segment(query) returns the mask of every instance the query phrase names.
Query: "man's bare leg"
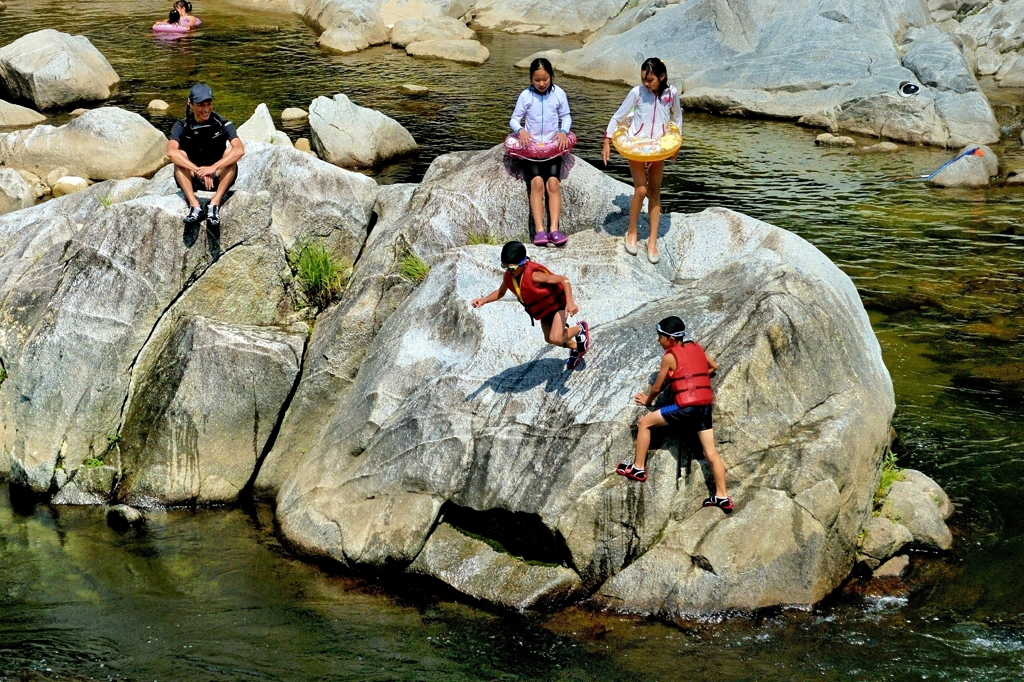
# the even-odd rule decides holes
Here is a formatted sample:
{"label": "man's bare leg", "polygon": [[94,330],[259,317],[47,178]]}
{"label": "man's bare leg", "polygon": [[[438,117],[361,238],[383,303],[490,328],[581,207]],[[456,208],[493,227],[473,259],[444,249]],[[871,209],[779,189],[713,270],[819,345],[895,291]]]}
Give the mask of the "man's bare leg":
{"label": "man's bare leg", "polygon": [[187,202],[190,207],[199,207],[200,203],[194,192],[192,185],[192,172],[179,166],[174,166],[174,175],[178,185],[182,192]]}

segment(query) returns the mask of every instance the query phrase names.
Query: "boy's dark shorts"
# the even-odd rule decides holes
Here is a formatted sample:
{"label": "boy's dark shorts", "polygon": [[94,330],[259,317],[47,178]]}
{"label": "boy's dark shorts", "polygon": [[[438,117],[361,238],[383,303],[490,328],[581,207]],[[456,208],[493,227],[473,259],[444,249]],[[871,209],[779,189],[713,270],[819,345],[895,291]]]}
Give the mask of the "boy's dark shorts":
{"label": "boy's dark shorts", "polygon": [[553,178],[560,179],[563,157],[559,156],[554,159],[543,161],[539,161],[521,160],[524,179],[529,186],[534,177],[540,177],[546,183],[548,179]]}
{"label": "boy's dark shorts", "polygon": [[[213,190],[207,190],[207,189],[202,179],[195,175],[193,175],[191,179],[192,188],[194,192],[202,191],[216,191],[219,187],[221,179],[219,175],[213,175]],[[232,178],[231,184],[228,185],[228,190],[234,184],[235,178]],[[181,186],[176,177],[176,182],[183,191],[185,189]]]}
{"label": "boy's dark shorts", "polygon": [[662,408],[658,411],[670,426],[683,426],[698,432],[712,429],[712,404],[681,407],[673,404]]}

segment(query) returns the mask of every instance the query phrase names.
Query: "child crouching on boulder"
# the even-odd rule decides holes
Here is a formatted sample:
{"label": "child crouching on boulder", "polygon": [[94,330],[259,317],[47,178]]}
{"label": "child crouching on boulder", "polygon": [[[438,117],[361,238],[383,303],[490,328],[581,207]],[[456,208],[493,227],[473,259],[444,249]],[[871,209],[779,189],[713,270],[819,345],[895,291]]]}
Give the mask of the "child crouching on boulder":
{"label": "child crouching on boulder", "polygon": [[546,267],[528,259],[524,245],[516,240],[504,244],[501,255],[501,260],[504,271],[503,281],[499,288],[484,297],[475,299],[470,303],[474,309],[501,299],[510,288],[533,320],[540,320],[545,339],[550,344],[571,349],[566,365],[567,369],[575,369],[590,346],[590,330],[587,322],[583,321],[572,327],[567,326],[567,318],[578,313],[568,278],[551,273]]}
{"label": "child crouching on boulder", "polygon": [[637,393],[634,398],[635,402],[648,407],[652,405],[667,381],[674,398],[674,403],[655,412],[648,413],[639,420],[634,464],[621,463],[616,469],[616,473],[641,483],[648,478],[644,467],[651,439],[650,428],[672,425],[696,431],[705,457],[711,465],[716,489],[715,494],[704,500],[703,506],[716,506],[728,512],[733,509],[733,501],[727,496],[725,468],[716,448],[712,424],[712,410],[713,394],[709,377],[717,368],[715,361],[695,342],[685,338],[685,324],[680,318],[673,316],[662,320],[657,324],[658,342],[665,351],[657,377],[649,393]]}

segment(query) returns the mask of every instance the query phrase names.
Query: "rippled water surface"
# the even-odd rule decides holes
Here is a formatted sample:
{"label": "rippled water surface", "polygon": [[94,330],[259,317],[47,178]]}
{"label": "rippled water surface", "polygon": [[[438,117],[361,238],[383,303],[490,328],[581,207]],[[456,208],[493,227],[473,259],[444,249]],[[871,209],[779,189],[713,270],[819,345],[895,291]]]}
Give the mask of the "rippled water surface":
{"label": "rippled water surface", "polygon": [[[267,511],[170,512],[155,517],[144,534],[119,535],[106,528],[101,511],[14,504],[0,496],[0,679],[83,678],[213,680],[683,679],[1018,680],[1024,677],[1024,424],[1024,316],[1024,190],[942,191],[890,179],[929,172],[949,158],[949,151],[909,147],[892,156],[861,156],[813,147],[814,131],[783,123],[688,115],[680,161],[666,169],[664,200],[667,210],[690,212],[721,204],[795,231],[818,246],[855,280],[872,318],[896,387],[902,464],[923,470],[941,483],[958,504],[955,552],[941,559],[917,554],[906,594],[871,596],[854,583],[811,612],[788,611],[714,623],[667,625],[573,611],[541,619],[498,614],[463,603],[435,585],[383,578],[378,584],[339,577],[294,559],[278,545]],[[180,117],[187,87],[199,79],[214,86],[219,111],[240,124],[261,101],[274,112],[340,91],[401,121],[423,146],[418,156],[376,171],[379,182],[416,181],[437,154],[497,144],[526,75],[511,64],[538,49],[575,47],[573,41],[493,34],[481,36],[493,55],[482,68],[413,60],[387,46],[350,56],[331,56],[315,48],[316,33],[289,15],[261,14],[214,2],[196,3],[206,23],[199,33],[177,40],[154,40],[147,28],[168,9],[153,0],[70,1],[10,0],[0,15],[0,45],[34,29],[52,27],[89,36],[123,78],[112,103],[143,113],[150,98],[166,99]],[[601,131],[627,87],[559,77],[570,96],[581,157],[597,164]],[[997,148],[1005,168],[1024,167],[1019,140],[1021,94],[992,91],[1007,142]],[[428,85],[432,92],[422,100],[403,96],[396,86],[406,82]],[[616,160],[608,171],[627,181],[628,168]],[[150,118],[166,133],[173,116]],[[301,125],[285,129],[294,139],[309,132]]]}

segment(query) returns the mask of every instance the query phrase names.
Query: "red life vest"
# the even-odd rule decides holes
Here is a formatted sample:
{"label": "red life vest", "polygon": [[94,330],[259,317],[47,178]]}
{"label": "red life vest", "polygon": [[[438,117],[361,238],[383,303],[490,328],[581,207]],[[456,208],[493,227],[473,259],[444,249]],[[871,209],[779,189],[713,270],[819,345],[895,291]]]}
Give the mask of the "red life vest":
{"label": "red life vest", "polygon": [[675,404],[681,407],[713,404],[713,394],[710,381],[709,368],[704,351],[700,345],[692,341],[688,341],[670,347],[665,353],[673,355],[676,361],[676,368],[668,373],[669,387],[673,394]]}
{"label": "red life vest", "polygon": [[552,274],[546,267],[532,261],[527,261],[522,274],[518,282],[509,270],[504,273],[504,286],[512,290],[523,305],[532,319],[540,320],[565,308],[566,304],[565,290],[561,284],[535,284],[533,280],[533,272],[538,271],[548,274]]}

